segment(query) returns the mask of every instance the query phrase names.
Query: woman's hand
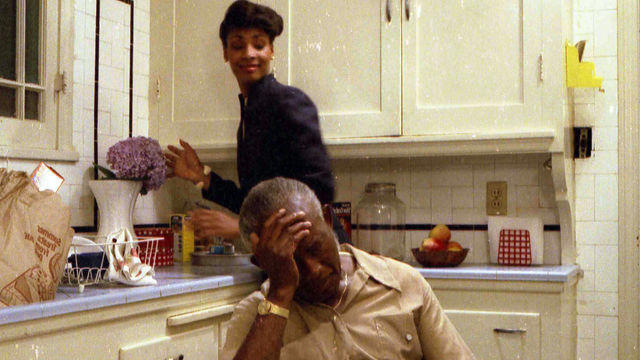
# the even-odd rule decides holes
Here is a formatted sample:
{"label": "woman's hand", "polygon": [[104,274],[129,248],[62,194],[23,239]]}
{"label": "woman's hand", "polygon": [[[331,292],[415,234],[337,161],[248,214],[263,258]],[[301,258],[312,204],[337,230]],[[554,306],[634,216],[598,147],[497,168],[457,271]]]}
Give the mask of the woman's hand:
{"label": "woman's hand", "polygon": [[204,182],[204,188],[208,190],[209,184],[209,176],[204,175],[204,168],[199,159],[196,153],[190,145],[186,141],[180,140],[180,145],[184,148],[181,149],[172,145],[167,146],[170,151],[164,153],[167,165],[173,171],[168,177],[176,176],[190,181],[196,184],[200,182]]}
{"label": "woman's hand", "polygon": [[194,235],[197,240],[211,236],[217,236],[232,240],[239,237],[239,230],[238,219],[227,214],[221,211],[204,209],[198,209],[188,213],[192,218],[192,222],[194,226]]}
{"label": "woman's hand", "polygon": [[250,234],[252,248],[259,266],[266,272],[270,281],[269,299],[278,305],[287,306],[292,300],[299,283],[299,273],[294,257],[294,253],[300,241],[309,235],[311,222],[304,220],[305,212],[298,212],[287,214],[283,208],[265,220],[260,236],[255,233]]}

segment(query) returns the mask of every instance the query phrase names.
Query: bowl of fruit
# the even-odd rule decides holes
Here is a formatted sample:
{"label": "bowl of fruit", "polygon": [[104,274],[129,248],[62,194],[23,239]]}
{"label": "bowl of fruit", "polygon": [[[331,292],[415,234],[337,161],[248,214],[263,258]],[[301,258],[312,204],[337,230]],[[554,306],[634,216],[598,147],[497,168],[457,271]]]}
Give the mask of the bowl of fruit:
{"label": "bowl of fruit", "polygon": [[428,237],[423,240],[419,248],[411,248],[412,252],[417,262],[426,267],[453,267],[462,263],[466,257],[469,250],[468,248],[463,248],[457,241],[451,241],[451,233],[449,229],[446,225],[436,225],[430,232]]}

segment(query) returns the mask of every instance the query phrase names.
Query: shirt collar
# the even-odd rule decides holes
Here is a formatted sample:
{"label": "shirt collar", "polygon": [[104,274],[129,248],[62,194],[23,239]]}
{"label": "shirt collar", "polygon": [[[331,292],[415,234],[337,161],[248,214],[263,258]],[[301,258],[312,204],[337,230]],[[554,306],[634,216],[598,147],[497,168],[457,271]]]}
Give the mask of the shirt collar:
{"label": "shirt collar", "polygon": [[[267,84],[269,82],[276,79],[275,78],[273,74],[274,73],[269,73],[260,79],[250,86],[248,93],[247,99],[251,98],[253,94],[259,91],[263,84]],[[243,97],[242,93],[239,93],[238,96],[240,100],[242,105],[244,97]]]}
{"label": "shirt collar", "polygon": [[399,283],[396,278],[392,275],[385,259],[379,256],[372,255],[349,244],[343,244],[341,247],[341,251],[351,252],[360,268],[377,281],[386,286],[397,290],[401,293],[401,288]]}

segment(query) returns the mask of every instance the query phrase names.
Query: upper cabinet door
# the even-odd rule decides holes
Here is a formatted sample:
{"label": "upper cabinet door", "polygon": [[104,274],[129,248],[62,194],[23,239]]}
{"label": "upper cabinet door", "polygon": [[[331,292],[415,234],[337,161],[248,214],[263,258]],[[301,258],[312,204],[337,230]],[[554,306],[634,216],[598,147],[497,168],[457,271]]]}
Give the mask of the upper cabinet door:
{"label": "upper cabinet door", "polygon": [[235,143],[235,135],[240,116],[238,96],[239,88],[236,80],[223,57],[223,49],[219,36],[219,27],[227,8],[233,0],[151,1],[151,17],[150,104],[151,136],[157,135],[162,144],[175,144],[180,137],[196,146],[204,146]]}
{"label": "upper cabinet door", "polygon": [[550,120],[542,121],[542,0],[467,0],[461,1],[403,0],[403,49],[403,135],[432,135],[531,132],[543,130],[554,130]]}
{"label": "upper cabinet door", "polygon": [[399,1],[373,0],[326,1],[294,0],[277,0],[275,6],[284,19],[285,27],[283,35],[275,41],[275,73],[279,81],[299,88],[309,95],[318,108],[321,120],[321,127],[324,139],[401,135],[401,44],[401,28],[400,5]]}

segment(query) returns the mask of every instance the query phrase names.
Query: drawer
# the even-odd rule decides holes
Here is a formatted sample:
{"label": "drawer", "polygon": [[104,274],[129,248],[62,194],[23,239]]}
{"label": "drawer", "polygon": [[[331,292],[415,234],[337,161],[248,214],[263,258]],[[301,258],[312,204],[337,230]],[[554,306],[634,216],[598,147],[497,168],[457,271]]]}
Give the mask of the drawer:
{"label": "drawer", "polygon": [[224,342],[224,334],[221,334],[220,324],[229,320],[234,304],[226,304],[170,316],[167,319],[167,327],[177,329],[183,326],[190,326],[196,323],[206,321],[208,325],[189,331],[185,331],[120,348],[120,360],[181,360],[204,359],[213,360],[218,359],[219,352]]}
{"label": "drawer", "polygon": [[499,360],[518,359],[537,360],[541,359],[541,325],[540,314],[534,313],[500,312],[482,311],[445,310],[445,312],[474,354],[478,360]]}
{"label": "drawer", "polygon": [[209,359],[214,360],[218,358],[218,338],[219,324],[214,325],[187,332],[184,332],[177,335],[166,336],[120,348],[119,360],[167,360],[171,359],[175,360],[182,359],[186,360],[201,359]]}

